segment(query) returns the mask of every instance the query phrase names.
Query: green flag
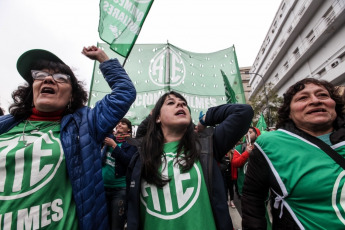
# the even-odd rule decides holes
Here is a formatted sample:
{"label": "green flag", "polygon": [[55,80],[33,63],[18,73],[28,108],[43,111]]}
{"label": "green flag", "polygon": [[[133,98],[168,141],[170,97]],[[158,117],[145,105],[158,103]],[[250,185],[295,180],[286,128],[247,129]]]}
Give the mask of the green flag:
{"label": "green flag", "polygon": [[264,118],[263,114],[261,113],[260,117],[256,126],[256,128],[257,128],[261,131],[266,131],[267,129],[267,125]]}
{"label": "green flag", "polygon": [[227,77],[223,70],[221,70],[221,73],[223,78],[225,90],[225,94],[227,99],[227,103],[237,103],[237,101],[235,93],[231,86]]}
{"label": "green flag", "polygon": [[[166,92],[173,90],[182,94],[186,99],[191,110],[192,118],[194,123],[198,123],[200,110],[206,112],[208,108],[226,103],[226,97],[224,91],[224,82],[220,70],[221,69],[226,73],[230,84],[235,92],[238,103],[246,103],[240,87],[242,84],[239,69],[236,61],[236,54],[233,46],[213,53],[196,53],[181,49],[171,44],[135,44],[125,66],[125,69],[134,84],[137,92],[137,96],[129,111],[125,117],[129,119],[133,125],[138,125],[151,111],[159,97]],[[93,77],[90,86],[89,106],[93,107],[97,101],[101,100],[105,95],[112,91],[99,70],[99,62],[95,62]],[[111,50],[107,44],[102,43],[97,45],[102,48],[110,58],[118,58],[121,63],[125,58]]]}
{"label": "green flag", "polygon": [[114,1],[100,0],[100,14],[99,25],[98,29],[100,38],[104,41],[109,44],[111,49],[120,55],[124,57],[128,56],[139,34],[143,24],[154,0],[132,0]]}

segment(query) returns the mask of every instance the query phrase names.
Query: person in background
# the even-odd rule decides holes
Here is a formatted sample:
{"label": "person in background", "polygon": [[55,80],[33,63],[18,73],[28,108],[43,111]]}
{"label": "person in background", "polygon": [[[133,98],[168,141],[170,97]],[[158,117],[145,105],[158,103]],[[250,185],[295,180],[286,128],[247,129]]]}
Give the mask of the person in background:
{"label": "person in background", "polygon": [[246,142],[242,144],[236,146],[235,151],[234,149],[233,157],[231,162],[232,166],[237,168],[238,170],[238,175],[237,180],[238,190],[240,197],[242,196],[242,192],[243,184],[247,167],[249,155],[255,147],[254,144],[257,138],[257,137],[261,135],[261,133],[259,129],[255,127],[250,127],[248,130],[247,134],[245,136]]}
{"label": "person in background", "polygon": [[94,46],[83,48],[82,53],[90,59],[99,61],[101,70],[112,91],[96,104],[93,109],[85,106],[87,99],[87,93],[70,68],[61,59],[51,52],[40,49],[29,50],[21,55],[17,62],[17,70],[27,83],[12,93],[13,102],[9,109],[9,114],[0,117],[0,175],[0,208],[1,224],[4,229],[108,229],[108,219],[106,201],[102,176],[102,161],[100,153],[101,145],[106,135],[119,121],[126,113],[136,98],[136,92],[133,84],[119,62],[115,59],[111,59],[100,49]]}
{"label": "person in background", "polygon": [[266,229],[265,202],[270,191],[270,203],[273,221],[272,229],[345,229],[343,204],[345,141],[345,120],[342,111],[344,106],[334,86],[326,81],[310,78],[306,78],[290,86],[284,95],[283,103],[278,111],[277,131],[273,131],[259,137],[256,141],[256,147],[251,154],[244,183],[242,201],[243,214],[242,219],[243,229]]}
{"label": "person in background", "polygon": [[3,108],[0,107],[0,116],[4,115],[4,111]]}
{"label": "person in background", "polygon": [[[127,181],[128,209],[127,230],[138,229],[163,229],[167,230],[174,229],[232,229],[232,224],[226,200],[224,184],[217,162],[226,154],[247,131],[253,115],[253,110],[249,105],[237,104],[228,104],[209,108],[206,114],[201,114],[198,125],[199,134],[194,131],[194,127],[186,99],[179,93],[172,91],[160,96],[149,118],[146,133],[141,142],[138,154],[133,157],[128,169]],[[203,135],[206,126],[212,126],[217,125],[211,135]]]}
{"label": "person in background", "polygon": [[[231,150],[229,150],[229,151],[222,159],[220,163],[219,161],[219,166],[223,177],[225,189],[225,192],[228,204],[230,206],[233,208],[235,208],[235,206],[233,202],[234,195],[232,185],[233,187],[231,175],[231,171],[230,158]],[[229,200],[229,196],[230,194],[230,198]]]}
{"label": "person in background", "polygon": [[127,168],[133,155],[137,152],[137,147],[129,144],[126,140],[127,137],[131,137],[132,129],[132,124],[128,119],[122,118],[116,127],[116,131],[114,132],[114,136],[106,137],[104,141],[104,146],[102,150],[103,164],[102,172],[103,176],[108,208],[110,229],[115,230],[123,230],[124,228],[126,218],[125,215],[126,189],[126,176]]}

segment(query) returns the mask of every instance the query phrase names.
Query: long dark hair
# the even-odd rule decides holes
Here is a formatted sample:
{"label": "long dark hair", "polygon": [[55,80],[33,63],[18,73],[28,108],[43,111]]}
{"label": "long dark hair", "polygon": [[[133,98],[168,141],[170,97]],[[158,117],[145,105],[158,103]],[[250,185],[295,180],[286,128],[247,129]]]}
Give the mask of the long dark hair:
{"label": "long dark hair", "polygon": [[[147,127],[147,131],[143,139],[141,149],[141,157],[143,165],[142,168],[142,175],[145,180],[150,184],[154,184],[159,187],[163,187],[166,183],[170,181],[170,178],[163,178],[160,172],[159,173],[159,168],[162,164],[162,159],[164,144],[164,138],[161,127],[161,124],[156,122],[166,98],[171,95],[173,95],[187,103],[186,99],[180,94],[174,91],[170,91],[159,98],[153,110]],[[198,150],[198,145],[200,145],[197,135],[194,131],[194,125],[191,120],[185,132],[178,145],[177,154],[178,164],[182,167],[182,171],[186,171],[192,168],[194,162],[198,159],[200,154]],[[182,158],[180,158],[181,154],[184,154]]]}
{"label": "long dark hair", "polygon": [[[86,91],[83,86],[82,82],[78,81],[70,67],[64,64],[43,60],[39,60],[33,65],[32,69],[39,70],[45,69],[50,69],[61,73],[68,74],[70,77],[72,88],[72,98],[71,105],[65,110],[65,114],[73,113],[78,109],[82,107],[86,104],[88,96]],[[14,102],[9,106],[9,112],[17,119],[24,119],[30,116],[32,112],[33,98],[33,90],[32,92],[33,79],[24,85],[20,86],[12,93],[12,97]]]}
{"label": "long dark hair", "polygon": [[314,84],[316,85],[325,87],[328,92],[330,96],[336,103],[335,109],[337,116],[342,116],[342,110],[343,106],[341,97],[338,92],[336,87],[334,85],[327,81],[314,79],[312,78],[306,78],[299,81],[293,85],[289,87],[289,88],[283,96],[284,98],[283,104],[281,106],[278,111],[278,117],[277,128],[281,127],[288,122],[292,121],[289,117],[290,113],[290,106],[293,96],[297,94],[300,91],[304,89],[306,84]]}

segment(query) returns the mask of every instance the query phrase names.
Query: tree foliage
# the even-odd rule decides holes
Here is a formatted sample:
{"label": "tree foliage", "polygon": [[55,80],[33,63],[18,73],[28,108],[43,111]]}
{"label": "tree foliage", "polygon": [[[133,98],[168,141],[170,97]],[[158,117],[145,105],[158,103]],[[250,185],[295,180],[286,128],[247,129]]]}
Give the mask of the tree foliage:
{"label": "tree foliage", "polygon": [[[272,90],[272,83],[270,83],[266,85],[266,87],[267,98],[266,98],[264,91],[262,91],[256,95],[256,97],[249,101],[254,111],[253,125],[255,126],[257,123],[261,113],[265,114],[264,115],[265,120],[268,127],[275,127],[277,120],[278,116],[277,112],[283,101],[283,98],[279,96],[276,92]],[[268,99],[269,105],[269,109],[270,119],[268,119],[268,114],[267,101]]]}

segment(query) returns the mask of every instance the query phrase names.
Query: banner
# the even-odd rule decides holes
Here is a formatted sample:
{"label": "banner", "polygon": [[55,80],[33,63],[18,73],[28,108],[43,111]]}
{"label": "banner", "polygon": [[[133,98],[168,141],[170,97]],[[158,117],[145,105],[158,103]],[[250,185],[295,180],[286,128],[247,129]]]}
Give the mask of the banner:
{"label": "banner", "polygon": [[223,71],[224,70],[220,70],[223,78],[225,90],[225,94],[227,99],[227,103],[237,103],[237,101],[234,90],[232,88],[227,77]]}
{"label": "banner", "polygon": [[[229,82],[233,87],[236,98],[239,103],[246,103],[244,95],[241,77],[236,57],[235,48],[231,47],[217,52],[204,54],[190,52],[179,48],[170,44],[136,44],[133,48],[130,56],[128,57],[125,69],[136,87],[137,93],[137,97],[125,117],[131,121],[133,125],[138,125],[149,113],[153,108],[158,98],[166,92],[173,90],[182,94],[186,99],[191,109],[193,122],[197,123],[200,111],[206,112],[209,107],[227,103],[224,88],[224,83],[220,70],[221,68],[228,77]],[[95,61],[94,71],[90,89],[89,106],[92,107],[100,100],[111,91],[99,69],[99,63]],[[121,63],[125,59],[110,50],[106,44],[98,44],[107,54],[111,58],[118,58]]]}
{"label": "banner", "polygon": [[143,24],[154,0],[112,0],[114,1],[100,0],[100,14],[99,25],[98,29],[100,38],[104,41],[109,44],[111,49],[119,54],[124,57],[127,57],[131,50],[139,34]]}

